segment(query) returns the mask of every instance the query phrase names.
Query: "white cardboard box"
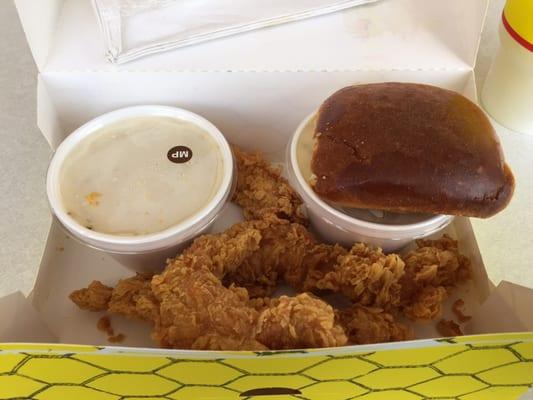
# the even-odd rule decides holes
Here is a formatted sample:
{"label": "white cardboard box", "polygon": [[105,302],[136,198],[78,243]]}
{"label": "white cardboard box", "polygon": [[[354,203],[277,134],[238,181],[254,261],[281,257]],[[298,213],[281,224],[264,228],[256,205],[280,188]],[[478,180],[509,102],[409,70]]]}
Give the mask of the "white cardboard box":
{"label": "white cardboard box", "polygon": [[340,87],[361,81],[399,80],[434,83],[474,95],[473,69],[487,0],[453,0],[445,2],[412,0],[387,0],[322,17],[243,34],[145,58],[120,66],[108,64],[103,55],[105,50],[88,0],[43,1],[17,0],[17,5],[29,43],[39,68],[39,97],[38,124],[53,148],[74,128],[102,112],[132,104],[159,103],[183,106],[212,120],[229,138],[250,146],[256,145],[252,137],[270,137],[263,150],[269,153],[278,152],[284,147],[287,138],[304,116],[309,114],[326,97]]}
{"label": "white cardboard box", "polygon": [[[201,114],[216,124],[229,140],[247,148],[262,150],[274,160],[282,160],[288,138],[301,120],[312,111],[330,94],[341,87],[360,82],[399,81],[424,82],[456,90],[475,100],[474,66],[487,0],[387,0],[322,17],[261,30],[160,54],[119,66],[108,64],[89,0],[15,0],[26,35],[39,69],[38,90],[38,125],[53,149],[74,129],[99,114],[129,105],[154,103],[179,106]],[[82,312],[67,300],[68,293],[96,278],[111,283],[130,273],[108,256],[80,245],[66,235],[57,224],[53,222],[31,299],[40,319],[35,318],[34,330],[46,330],[41,339],[35,334],[30,340],[51,342],[51,334],[59,344],[70,343],[105,345],[105,338],[94,328],[98,315]],[[532,375],[501,372],[508,379],[502,384],[484,381],[471,391],[489,390],[504,393],[522,391],[533,382],[533,368],[527,357],[533,358],[533,334],[459,338],[446,342],[431,340],[368,346],[357,346],[299,354],[274,353],[268,360],[260,360],[260,366],[306,362],[307,357],[347,358],[361,361],[362,354],[385,354],[396,350],[394,358],[410,358],[405,351],[420,355],[483,343],[501,346],[506,351],[517,342],[525,345],[527,355],[510,363]],[[507,285],[492,292],[469,221],[458,217],[449,230],[460,238],[462,249],[473,261],[475,277],[473,284],[458,293],[468,300],[468,311],[479,315],[484,323],[473,323],[467,327],[469,333],[532,330],[533,324],[518,312],[532,292]],[[236,389],[224,384],[225,395],[211,393],[200,378],[201,394],[208,398],[238,398],[245,390],[272,386],[272,375],[280,382],[278,386],[296,388],[304,398],[329,398],[333,395],[359,393],[374,398],[392,398],[394,391],[420,396],[428,393],[435,397],[451,397],[468,392],[470,375],[464,374],[457,384],[464,392],[448,392],[436,383],[428,391],[408,391],[409,385],[383,386],[380,390],[340,377],[342,384],[325,386],[310,397],[308,388],[327,383],[328,379],[321,375],[312,383],[298,387],[301,372],[280,372],[273,367],[268,374],[258,374],[260,380]],[[175,360],[215,359],[256,361],[258,354],[173,351],[109,347],[80,347],[16,345],[3,347],[17,356],[32,349],[40,354],[79,356],[95,350],[102,357],[127,352],[132,359],[122,359],[125,371],[134,366],[136,357],[149,355]],[[127,333],[126,346],[150,346],[148,328],[117,317],[116,329]],[[43,386],[35,394],[65,389],[71,382],[39,378]],[[20,295],[0,300],[0,312],[7,317],[14,304],[23,304]],[[144,383],[138,392],[103,390],[117,398],[126,395],[154,395]],[[508,319],[493,325],[487,316],[498,309],[506,309]],[[4,341],[17,341],[17,320],[10,316],[13,327],[0,337]],[[92,378],[76,383],[77,391],[96,390]],[[423,338],[436,336],[431,327],[421,326],[416,329]],[[230,210],[224,220],[218,222],[218,230],[235,219],[235,210]],[[181,386],[165,394],[163,398],[179,398]],[[449,379],[448,372],[439,369],[439,375],[427,381]],[[343,368],[331,367],[328,372],[342,374]],[[407,382],[416,371],[405,370]],[[490,308],[481,305],[489,297]],[[355,387],[342,387],[346,380]],[[497,360],[488,354],[487,363]],[[387,367],[380,363],[376,373]],[[48,398],[62,398],[56,392]],[[26,318],[24,328],[29,329],[29,322]],[[2,365],[0,360],[0,395]],[[130,385],[139,377],[131,377]],[[153,369],[142,373],[155,374]]]}

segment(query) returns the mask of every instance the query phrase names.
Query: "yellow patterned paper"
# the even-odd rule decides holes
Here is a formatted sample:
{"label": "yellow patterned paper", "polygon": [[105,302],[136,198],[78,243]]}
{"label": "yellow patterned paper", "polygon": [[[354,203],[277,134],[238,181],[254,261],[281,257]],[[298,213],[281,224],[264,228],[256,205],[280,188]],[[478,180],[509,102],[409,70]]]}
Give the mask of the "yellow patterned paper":
{"label": "yellow patterned paper", "polygon": [[273,352],[219,352],[215,353],[128,349],[106,347],[47,345],[0,345],[0,399],[79,400],[124,400],[149,399],[186,400],[225,400],[258,399],[263,400],[312,399],[345,400],[349,399],[378,400],[457,399],[466,400],[515,399],[533,386],[533,334],[520,334],[475,336],[441,340],[309,351]]}

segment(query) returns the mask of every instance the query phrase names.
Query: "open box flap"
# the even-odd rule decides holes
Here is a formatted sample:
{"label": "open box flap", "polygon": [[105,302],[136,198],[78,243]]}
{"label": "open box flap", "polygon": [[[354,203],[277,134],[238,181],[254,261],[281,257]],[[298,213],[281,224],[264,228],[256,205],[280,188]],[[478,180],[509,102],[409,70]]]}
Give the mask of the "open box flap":
{"label": "open box flap", "polygon": [[104,58],[105,47],[89,0],[41,0],[38,7],[33,0],[15,0],[28,41],[41,72],[73,70],[136,71],[156,70],[181,71],[339,71],[359,69],[387,70],[392,69],[473,69],[481,31],[488,0],[451,0],[444,2],[420,0],[385,0],[324,16],[241,34],[159,54],[119,66],[108,63]]}
{"label": "open box flap", "polygon": [[40,315],[33,307],[30,301],[20,292],[15,292],[0,299],[0,311],[3,321],[8,322],[0,324],[0,342],[19,342],[52,343],[57,342],[57,337],[50,332]]}
{"label": "open box flap", "polygon": [[[416,71],[412,70],[372,71],[362,71],[316,72],[283,72],[269,73],[247,72],[238,73],[226,72],[195,72],[191,71],[178,73],[168,71],[96,72],[50,72],[40,75],[38,89],[38,125],[54,150],[71,131],[94,117],[121,107],[144,104],[158,104],[182,107],[203,116],[215,124],[229,140],[249,149],[259,149],[271,159],[282,160],[289,135],[308,114],[317,109],[323,100],[341,87],[362,82],[377,82],[389,80],[432,84],[458,91],[475,101],[475,90],[473,70],[456,71],[446,70]],[[261,142],[259,148],[257,138],[269,138]],[[255,92],[261,95],[250,95]]]}
{"label": "open box flap", "polygon": [[533,289],[514,284],[503,280],[496,288],[473,316],[471,322],[464,328],[468,334],[487,333],[515,332],[524,331],[533,331],[533,314],[530,307],[533,303]]}

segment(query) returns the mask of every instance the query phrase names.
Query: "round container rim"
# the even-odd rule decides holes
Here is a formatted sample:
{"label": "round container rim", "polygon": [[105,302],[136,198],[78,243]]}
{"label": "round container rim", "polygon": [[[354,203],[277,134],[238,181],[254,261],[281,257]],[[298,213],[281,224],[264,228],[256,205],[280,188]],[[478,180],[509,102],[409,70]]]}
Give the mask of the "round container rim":
{"label": "round container rim", "polygon": [[[72,234],[89,246],[114,253],[143,253],[170,247],[190,239],[197,232],[210,223],[219,213],[230,195],[235,170],[234,161],[230,145],[216,126],[203,117],[190,111],[176,107],[157,105],[143,105],[123,108],[103,114],[87,122],[75,130],[61,142],[54,154],[48,168],[46,182],[47,197],[52,212],[63,226]],[[118,121],[142,116],[164,116],[188,121],[196,124],[207,132],[219,146],[222,156],[224,172],[219,189],[205,207],[185,220],[162,231],[138,236],[122,236],[103,233],[88,229],[69,216],[62,203],[60,191],[59,174],[64,161],[69,153],[81,141],[105,126]]]}

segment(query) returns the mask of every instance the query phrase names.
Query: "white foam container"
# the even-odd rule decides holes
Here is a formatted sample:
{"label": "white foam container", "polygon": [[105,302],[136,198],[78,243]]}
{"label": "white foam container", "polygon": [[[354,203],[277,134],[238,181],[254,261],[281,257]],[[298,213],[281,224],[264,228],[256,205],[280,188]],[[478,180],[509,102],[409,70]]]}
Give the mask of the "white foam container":
{"label": "white foam container", "polygon": [[[47,194],[52,213],[66,231],[85,245],[113,255],[126,266],[142,271],[163,265],[166,258],[174,255],[195,237],[203,233],[207,232],[231,196],[235,172],[231,149],[223,134],[210,122],[197,114],[180,108],[164,106],[149,105],[123,108],[99,116],[84,124],[69,135],[59,146],[55,152],[50,164],[47,175]],[[114,235],[99,232],[86,228],[69,215],[62,201],[60,176],[64,161],[79,143],[103,128],[119,121],[132,118],[149,116],[173,118],[190,122],[201,128],[214,140],[221,152],[224,173],[218,190],[205,207],[186,220],[160,232],[136,236]]]}
{"label": "white foam container", "polygon": [[386,252],[397,251],[414,240],[426,237],[442,231],[453,220],[453,216],[445,215],[437,215],[417,223],[401,225],[391,225],[374,223],[361,220],[348,215],[335,208],[319,197],[305,180],[299,166],[297,151],[299,141],[303,133],[312,128],[311,124],[317,112],[313,112],[302,121],[290,139],[287,151],[286,167],[289,181],[302,198],[306,205],[309,217],[314,228],[324,240],[335,243],[340,243],[350,248],[355,242],[368,243],[381,248]]}

